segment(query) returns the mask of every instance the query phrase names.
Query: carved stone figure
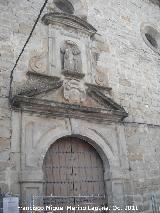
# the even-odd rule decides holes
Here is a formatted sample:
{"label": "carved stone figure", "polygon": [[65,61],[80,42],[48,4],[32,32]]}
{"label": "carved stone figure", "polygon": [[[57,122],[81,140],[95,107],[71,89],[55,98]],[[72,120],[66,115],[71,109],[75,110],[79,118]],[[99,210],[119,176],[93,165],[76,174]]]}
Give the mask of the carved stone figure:
{"label": "carved stone figure", "polygon": [[73,60],[73,56],[72,49],[71,48],[67,48],[64,52],[64,70],[68,70],[73,71],[74,67],[73,68],[74,63],[73,65],[74,62]]}
{"label": "carved stone figure", "polygon": [[77,45],[70,41],[66,41],[64,45],[61,49],[61,53],[62,69],[63,71],[76,72],[81,73],[82,71],[81,54],[81,53]]}

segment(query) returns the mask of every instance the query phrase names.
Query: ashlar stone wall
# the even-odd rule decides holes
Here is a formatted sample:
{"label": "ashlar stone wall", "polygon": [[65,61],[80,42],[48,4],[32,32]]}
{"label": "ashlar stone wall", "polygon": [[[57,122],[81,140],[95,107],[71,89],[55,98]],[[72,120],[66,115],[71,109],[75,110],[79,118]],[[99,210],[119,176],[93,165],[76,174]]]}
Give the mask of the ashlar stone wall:
{"label": "ashlar stone wall", "polygon": [[[141,26],[146,23],[160,31],[160,9],[158,5],[146,0],[125,0],[121,1],[113,0],[86,0],[85,5],[88,10],[88,22],[92,24],[98,31],[94,41],[95,45],[95,51],[97,55],[97,68],[98,72],[105,74],[106,85],[112,88],[112,96],[117,103],[121,104],[130,115],[119,126],[123,126],[125,139],[127,147],[126,153],[128,164],[128,178],[124,180],[124,196],[128,195],[127,199],[131,198],[131,203],[138,204],[141,208],[141,212],[152,212],[150,200],[151,193],[160,191],[160,168],[159,164],[160,158],[159,140],[160,136],[160,104],[159,100],[160,88],[160,70],[159,55],[147,46],[144,41],[141,34]],[[8,192],[19,193],[19,188],[20,152],[19,145],[15,146],[10,142],[17,138],[17,134],[15,130],[20,128],[19,123],[19,115],[12,111],[9,105],[8,100],[10,77],[10,73],[21,50],[29,34],[36,19],[43,1],[25,0],[0,0],[0,99],[0,187],[2,192]],[[13,85],[23,84],[26,79],[26,75],[30,58],[37,54],[45,54],[47,43],[46,33],[48,28],[40,21],[37,26],[34,33],[17,66],[14,73],[14,80]],[[48,11],[52,11],[52,1],[50,1],[43,13]]]}

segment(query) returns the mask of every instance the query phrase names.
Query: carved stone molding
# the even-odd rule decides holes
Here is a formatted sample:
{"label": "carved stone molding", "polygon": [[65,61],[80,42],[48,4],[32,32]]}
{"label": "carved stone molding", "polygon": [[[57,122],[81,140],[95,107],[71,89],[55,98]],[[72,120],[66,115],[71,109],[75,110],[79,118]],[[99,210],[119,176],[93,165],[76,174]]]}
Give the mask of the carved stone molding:
{"label": "carved stone molding", "polygon": [[47,25],[52,24],[57,24],[57,23],[71,27],[76,29],[80,31],[83,31],[90,34],[90,35],[94,35],[97,31],[94,27],[84,20],[76,16],[68,14],[63,13],[59,13],[55,12],[56,13],[51,13],[45,14],[42,18],[43,23]]}
{"label": "carved stone molding", "polygon": [[83,73],[75,72],[68,70],[62,70],[62,74],[67,77],[72,77],[74,80],[74,78],[77,79],[81,79],[85,77],[85,74]]}
{"label": "carved stone molding", "polygon": [[[86,92],[80,81],[71,79],[65,79],[63,83],[63,92],[64,98],[69,102],[67,103],[63,102],[55,101],[44,99],[40,99],[33,95],[35,95],[52,90],[54,91],[62,86],[62,82],[57,79],[55,80],[53,76],[49,81],[49,76],[42,76],[37,77],[40,78],[35,86],[36,90],[33,90],[33,84],[28,84],[32,88],[24,89],[19,93],[13,97],[12,101],[12,105],[13,109],[18,110],[20,109],[27,112],[35,113],[41,115],[41,114],[46,115],[63,117],[72,118],[76,118],[88,120],[94,120],[102,122],[108,121],[112,121],[117,122],[123,120],[128,115],[123,107],[116,103],[109,97],[107,95],[103,94],[103,90],[110,90],[110,88],[104,88],[94,85],[89,84],[85,87],[89,87]],[[97,102],[100,106],[94,106],[90,103],[87,107],[80,103],[89,99],[92,99]],[[33,73],[30,73],[31,76],[37,78]],[[44,78],[44,82],[43,82],[41,78]],[[38,82],[41,82],[39,86]],[[47,85],[49,84],[49,87],[45,86]],[[41,89],[41,84],[43,86]]]}
{"label": "carved stone molding", "polygon": [[92,87],[88,87],[87,92],[87,94],[95,100],[100,104],[106,108],[106,109],[110,110],[113,109],[111,110],[119,111],[125,114],[126,114],[126,118],[127,116],[127,114],[124,108],[115,102],[113,100],[95,87],[91,86]]}
{"label": "carved stone molding", "polygon": [[122,120],[129,115],[124,111],[126,110],[116,110],[112,109],[108,110],[109,109],[99,108],[87,107],[74,104],[59,103],[57,102],[45,100],[37,99],[31,97],[15,96],[12,101],[12,107],[16,110],[20,109],[25,112],[35,113],[35,114],[51,116],[55,116],[71,118],[75,118],[87,120],[91,120],[91,121],[95,120],[100,122],[104,122],[108,121],[113,122],[118,122]]}
{"label": "carved stone molding", "polygon": [[13,95],[21,95],[30,96],[30,97],[41,93],[44,92],[46,92],[52,89],[56,89],[62,86],[63,82],[57,77],[48,76],[43,74],[33,72],[29,72],[27,73],[28,77],[27,81],[24,82],[15,87],[13,91]]}
{"label": "carved stone molding", "polygon": [[86,85],[89,87],[87,88],[94,89],[101,91],[105,91],[109,92],[113,89],[110,87],[108,87],[95,84],[86,83]]}

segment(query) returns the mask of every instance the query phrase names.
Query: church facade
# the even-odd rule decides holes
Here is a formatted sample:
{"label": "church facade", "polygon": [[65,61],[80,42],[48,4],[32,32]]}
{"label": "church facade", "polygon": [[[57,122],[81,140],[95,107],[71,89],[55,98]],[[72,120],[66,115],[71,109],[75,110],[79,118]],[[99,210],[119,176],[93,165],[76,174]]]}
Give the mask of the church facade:
{"label": "church facade", "polygon": [[138,212],[153,212],[154,204],[153,197],[158,196],[160,192],[160,150],[159,146],[160,130],[160,116],[159,95],[160,85],[159,64],[160,42],[160,29],[158,25],[160,18],[159,1],[139,0],[134,1],[130,0],[119,1],[111,0],[106,1],[96,0],[49,0],[23,53],[15,67],[12,80],[11,71],[32,29],[33,25],[44,2],[42,0],[36,1],[5,1],[1,0],[0,7],[2,11],[0,41],[1,50],[0,80],[1,86],[0,97],[0,188],[2,193],[8,193],[18,194],[22,199],[27,199],[33,196],[47,197],[48,196],[63,197],[63,204],[70,203],[75,204],[79,198],[79,204],[84,203],[84,199],[92,197],[91,203],[113,207],[122,207],[121,212],[127,212],[127,206],[134,206]]}

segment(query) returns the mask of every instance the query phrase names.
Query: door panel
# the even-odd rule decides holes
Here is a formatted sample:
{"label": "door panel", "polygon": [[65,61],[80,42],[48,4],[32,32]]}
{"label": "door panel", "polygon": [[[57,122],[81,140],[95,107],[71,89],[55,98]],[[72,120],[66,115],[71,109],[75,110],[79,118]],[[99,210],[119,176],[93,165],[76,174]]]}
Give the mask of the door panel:
{"label": "door panel", "polygon": [[[57,205],[65,206],[68,205],[77,205],[84,206],[86,202],[93,206],[94,205],[103,205],[104,199],[97,196],[104,196],[105,194],[104,187],[105,189],[104,183],[103,164],[101,159],[99,155],[96,151],[91,145],[81,139],[69,137],[67,138],[63,138],[54,143],[50,148],[45,156],[43,168],[45,181],[44,188],[44,196],[51,196],[49,195],[58,196],[62,197],[58,198]],[[81,211],[75,211],[78,212],[83,212]]]}

